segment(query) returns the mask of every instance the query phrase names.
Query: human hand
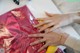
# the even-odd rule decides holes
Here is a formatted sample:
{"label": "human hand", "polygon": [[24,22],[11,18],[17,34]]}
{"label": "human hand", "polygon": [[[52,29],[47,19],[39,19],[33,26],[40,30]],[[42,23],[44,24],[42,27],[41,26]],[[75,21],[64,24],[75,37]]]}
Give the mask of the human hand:
{"label": "human hand", "polygon": [[29,45],[34,45],[39,43],[46,42],[45,45],[44,45],[37,51],[39,52],[45,48],[52,45],[54,46],[57,45],[55,46],[59,45],[63,45],[65,42],[68,36],[69,35],[55,33],[56,32],[51,32],[49,33],[45,33],[35,34],[29,35],[29,37],[33,37],[37,38],[35,37],[40,38],[42,37],[42,39],[40,39],[36,41],[35,41]]}
{"label": "human hand", "polygon": [[[69,24],[72,23],[72,20],[70,19],[68,14],[54,14],[46,13],[48,17],[49,18],[41,18],[37,19],[38,21],[42,20],[44,22],[39,23],[39,24],[34,26],[34,27],[38,27],[40,29],[39,32],[44,31],[44,30],[49,28],[48,32],[49,31],[50,32],[58,28]],[[46,26],[43,26],[44,25]]]}

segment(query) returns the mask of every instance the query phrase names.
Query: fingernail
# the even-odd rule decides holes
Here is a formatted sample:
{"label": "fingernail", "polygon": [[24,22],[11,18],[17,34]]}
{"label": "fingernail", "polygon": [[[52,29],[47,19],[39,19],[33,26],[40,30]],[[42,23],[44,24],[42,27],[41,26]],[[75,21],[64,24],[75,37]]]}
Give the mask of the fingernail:
{"label": "fingernail", "polygon": [[32,45],[31,42],[30,45]]}
{"label": "fingernail", "polygon": [[31,46],[34,44],[30,43]]}
{"label": "fingernail", "polygon": [[37,27],[37,25],[32,25],[35,27]]}
{"label": "fingernail", "polygon": [[41,32],[40,29],[39,32]]}
{"label": "fingernail", "polygon": [[30,37],[31,37],[31,35],[27,35]]}
{"label": "fingernail", "polygon": [[41,32],[43,30],[41,29],[38,31]]}
{"label": "fingernail", "polygon": [[40,50],[36,51],[39,52],[40,52]]}

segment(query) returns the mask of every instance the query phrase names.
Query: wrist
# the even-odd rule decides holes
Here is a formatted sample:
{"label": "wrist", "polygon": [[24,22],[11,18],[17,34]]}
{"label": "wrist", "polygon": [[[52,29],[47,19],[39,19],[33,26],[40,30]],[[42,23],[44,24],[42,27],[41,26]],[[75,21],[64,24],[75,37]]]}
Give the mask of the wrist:
{"label": "wrist", "polygon": [[67,34],[62,34],[62,37],[60,43],[61,41],[61,45],[64,45],[66,40],[67,40],[67,39],[69,35]]}
{"label": "wrist", "polygon": [[72,15],[68,14],[64,14],[61,16],[63,16],[62,20],[60,24],[61,27],[68,25],[74,22],[73,21],[73,20],[70,16]]}
{"label": "wrist", "polygon": [[78,13],[73,13],[69,14],[70,18],[71,19],[72,19],[74,23],[77,23],[78,19],[80,22],[80,12],[76,12]]}

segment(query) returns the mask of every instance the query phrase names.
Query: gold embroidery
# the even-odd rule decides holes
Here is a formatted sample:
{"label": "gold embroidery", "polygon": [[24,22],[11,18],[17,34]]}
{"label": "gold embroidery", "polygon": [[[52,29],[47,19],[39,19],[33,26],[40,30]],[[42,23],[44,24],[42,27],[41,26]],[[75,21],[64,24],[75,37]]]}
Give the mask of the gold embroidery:
{"label": "gold embroidery", "polygon": [[25,18],[25,16],[23,16],[23,14],[19,11],[11,11],[11,13],[15,16],[19,18]]}
{"label": "gold embroidery", "polygon": [[[0,38],[5,37],[10,37],[11,35],[7,28],[4,26],[6,25],[0,24]],[[3,39],[4,41],[3,45],[2,45],[5,49],[6,50],[9,48],[10,44],[14,37],[12,38]]]}
{"label": "gold embroidery", "polygon": [[3,36],[9,36],[10,34],[6,27],[4,25],[0,24],[0,37]]}

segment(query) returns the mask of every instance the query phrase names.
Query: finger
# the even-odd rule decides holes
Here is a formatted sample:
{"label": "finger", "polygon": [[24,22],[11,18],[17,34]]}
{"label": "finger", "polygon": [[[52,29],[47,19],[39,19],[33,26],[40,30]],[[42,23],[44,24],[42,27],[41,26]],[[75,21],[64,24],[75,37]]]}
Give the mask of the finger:
{"label": "finger", "polygon": [[49,44],[47,42],[45,45],[41,47],[38,51],[39,52],[46,48],[46,46],[47,48]]}
{"label": "finger", "polygon": [[42,40],[38,40],[30,44],[31,45],[33,45],[46,41],[45,39],[40,39]]}
{"label": "finger", "polygon": [[47,20],[39,24],[34,26],[34,27],[38,27],[48,23],[52,22],[52,20]]}
{"label": "finger", "polygon": [[51,22],[53,23],[46,24],[48,25],[42,27],[39,31],[39,32],[43,31],[48,28],[54,25],[56,23]]}
{"label": "finger", "polygon": [[46,12],[45,12],[47,16],[51,17],[55,14],[53,14]]}
{"label": "finger", "polygon": [[48,29],[45,29],[45,33],[49,33],[50,32],[50,28],[46,28]]}
{"label": "finger", "polygon": [[43,34],[31,34],[27,36],[31,37],[43,37],[45,35]]}
{"label": "finger", "polygon": [[54,30],[55,30],[60,27],[60,25],[56,25],[50,29],[50,32]]}
{"label": "finger", "polygon": [[35,20],[41,21],[48,20],[48,18],[44,17],[46,18],[38,18]]}

